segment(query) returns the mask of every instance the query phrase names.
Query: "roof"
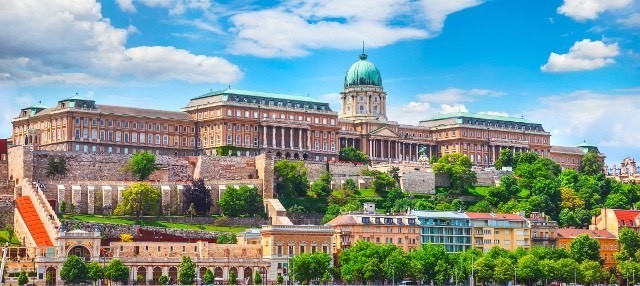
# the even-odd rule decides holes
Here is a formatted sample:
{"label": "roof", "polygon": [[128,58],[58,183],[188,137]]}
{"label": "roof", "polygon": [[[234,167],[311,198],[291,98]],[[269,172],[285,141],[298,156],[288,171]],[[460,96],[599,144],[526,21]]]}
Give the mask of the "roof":
{"label": "roof", "polygon": [[581,149],[577,147],[559,146],[551,146],[550,152],[553,153],[557,153],[570,154],[583,156],[585,154]]}
{"label": "roof", "polygon": [[345,77],[344,86],[345,88],[353,86],[368,85],[378,86],[382,86],[382,82],[380,73],[373,63],[367,60],[367,55],[363,53],[359,58],[361,59],[352,64],[347,72]]}
{"label": "roof", "polygon": [[33,108],[38,109],[47,109],[48,107],[44,105],[40,102],[39,103],[29,107],[23,109],[29,109]]}
{"label": "roof", "polygon": [[90,99],[80,96],[76,94],[76,95],[62,100],[60,101],[76,100],[81,100],[92,101],[94,100]]}
{"label": "roof", "polygon": [[584,141],[580,144],[576,146],[579,147],[597,147],[594,145],[586,142],[586,140],[582,140]]}
{"label": "roof", "polygon": [[323,103],[327,103],[311,97],[305,96],[293,95],[274,93],[254,91],[243,90],[235,89],[224,89],[226,90],[213,91],[191,99],[195,100],[214,96],[223,95],[234,95],[251,96],[269,98],[288,100],[292,100],[308,102]]}
{"label": "roof", "polygon": [[446,211],[412,211],[411,213],[415,215],[419,218],[441,218],[462,219],[469,219],[469,218],[466,214],[462,212]]}
{"label": "roof", "polygon": [[628,226],[637,226],[635,222],[635,218],[639,215],[640,215],[640,211],[636,210],[628,210],[614,209],[613,211],[618,221],[618,225],[619,227]]}
{"label": "roof", "polygon": [[499,220],[520,221],[526,221],[526,218],[523,217],[517,214],[492,213],[486,213],[466,212],[467,216],[471,219],[482,219]]}
{"label": "roof", "polygon": [[519,123],[538,124],[522,118],[503,116],[483,114],[466,112],[455,112],[453,113],[439,114],[420,121],[431,121],[445,119],[466,117],[469,118],[481,119],[486,120],[507,121]]}
{"label": "roof", "polygon": [[124,115],[129,115],[142,117],[159,118],[171,119],[182,120],[193,120],[193,118],[188,114],[184,112],[172,111],[150,109],[146,109],[129,107],[120,106],[104,105],[97,105],[98,110],[103,113],[107,114]]}
{"label": "roof", "polygon": [[564,228],[560,228],[556,231],[558,236],[564,238],[575,238],[578,236],[586,234],[593,238],[599,238],[616,239],[616,237],[610,232],[606,230],[598,230],[582,229]]}

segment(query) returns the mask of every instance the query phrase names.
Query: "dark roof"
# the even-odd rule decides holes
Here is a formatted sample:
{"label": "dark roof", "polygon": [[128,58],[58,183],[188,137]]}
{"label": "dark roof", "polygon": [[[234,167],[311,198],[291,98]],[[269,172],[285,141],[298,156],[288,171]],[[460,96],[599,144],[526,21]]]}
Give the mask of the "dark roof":
{"label": "dark roof", "polygon": [[581,149],[577,147],[559,146],[551,146],[551,148],[550,152],[553,153],[557,153],[570,154],[583,156],[585,154]]}
{"label": "dark roof", "polygon": [[185,112],[171,111],[150,109],[146,109],[129,107],[120,106],[102,105],[97,105],[98,110],[104,114],[125,115],[154,118],[159,118],[181,120],[194,120],[189,114]]}

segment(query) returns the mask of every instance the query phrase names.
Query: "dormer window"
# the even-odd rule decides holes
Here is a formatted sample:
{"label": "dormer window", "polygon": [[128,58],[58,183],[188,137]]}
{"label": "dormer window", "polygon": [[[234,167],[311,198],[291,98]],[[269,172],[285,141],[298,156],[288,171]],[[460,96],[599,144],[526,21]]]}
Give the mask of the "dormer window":
{"label": "dormer window", "polygon": [[27,116],[27,111],[26,110],[22,112],[22,116]]}
{"label": "dormer window", "polygon": [[64,102],[60,104],[61,108],[65,108],[65,103]]}

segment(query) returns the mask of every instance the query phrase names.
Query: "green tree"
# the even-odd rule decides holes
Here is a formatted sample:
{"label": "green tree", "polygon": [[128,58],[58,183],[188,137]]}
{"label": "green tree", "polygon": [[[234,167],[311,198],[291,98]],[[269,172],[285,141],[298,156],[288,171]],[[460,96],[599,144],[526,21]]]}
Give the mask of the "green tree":
{"label": "green tree", "polygon": [[87,277],[88,273],[86,264],[82,260],[82,259],[74,255],[70,255],[64,263],[60,272],[60,276],[63,281],[68,284],[75,284],[84,283],[87,281]]}
{"label": "green tree", "polygon": [[160,285],[164,285],[168,284],[169,280],[168,276],[164,275],[162,275],[158,278],[158,282]]}
{"label": "green tree", "polygon": [[195,265],[191,259],[191,258],[187,256],[183,256],[181,262],[179,266],[178,278],[178,282],[183,285],[193,285],[195,281],[196,275]]}
{"label": "green tree", "polygon": [[409,255],[400,248],[390,246],[391,252],[386,258],[384,267],[385,273],[385,277],[387,281],[392,281],[396,279],[400,279],[409,275],[410,273],[410,262]]}
{"label": "green tree", "polygon": [[104,271],[102,267],[98,262],[93,261],[88,263],[87,262],[87,266],[88,276],[87,274],[88,279],[87,280],[95,283],[97,281],[104,278]]}
{"label": "green tree", "polygon": [[296,256],[291,260],[292,271],[294,280],[309,285],[311,281],[317,280],[321,279],[324,273],[328,271],[331,263],[331,257],[327,253],[321,252],[314,253],[303,253]]}
{"label": "green tree", "polygon": [[375,192],[381,197],[386,197],[387,193],[388,190],[396,186],[396,181],[389,174],[377,171],[373,171],[373,176],[374,178],[372,182],[372,186]]}
{"label": "green tree", "polygon": [[276,279],[276,283],[280,285],[283,284],[284,280],[284,278],[281,273],[278,273]]}
{"label": "green tree", "polygon": [[213,273],[210,269],[208,267],[203,278],[203,280],[204,284],[208,284],[209,285],[214,283],[215,282],[215,278]]}
{"label": "green tree", "polygon": [[388,174],[395,180],[397,184],[400,184],[400,168],[398,167],[392,166],[387,170],[387,174]]}
{"label": "green tree", "polygon": [[627,198],[623,194],[619,193],[612,193],[607,196],[605,203],[605,207],[607,208],[622,209],[628,209],[630,208],[630,204]]}
{"label": "green tree", "polygon": [[154,154],[146,152],[139,153],[133,154],[128,163],[126,169],[136,176],[141,181],[148,180],[153,172],[159,169],[159,167],[156,163],[156,157]]}
{"label": "green tree", "polygon": [[450,277],[452,265],[448,255],[443,245],[427,244],[423,244],[422,247],[414,251],[409,254],[411,266],[412,276],[423,281],[433,281],[439,284],[441,284]]}
{"label": "green tree", "polygon": [[130,272],[128,267],[119,259],[112,259],[107,265],[104,270],[105,274],[105,277],[113,282],[119,282],[124,284],[128,282]]}
{"label": "green tree", "polygon": [[393,248],[386,248],[381,245],[377,245],[373,243],[364,241],[359,241],[352,246],[342,251],[339,256],[340,270],[340,276],[347,282],[351,283],[355,282],[378,281],[384,279],[384,266],[385,260]]}
{"label": "green tree", "polygon": [[317,197],[326,197],[330,195],[332,191],[331,186],[332,177],[330,173],[326,171],[321,174],[321,176],[315,181],[314,181],[311,187],[311,192]]}
{"label": "green tree", "polygon": [[237,236],[233,233],[222,233],[217,236],[216,241],[217,244],[237,244]]}
{"label": "green tree", "polygon": [[55,180],[56,177],[60,176],[64,176],[68,173],[68,169],[67,165],[66,158],[62,156],[60,157],[56,160],[54,156],[49,156],[47,159],[47,167],[45,173],[46,177],[49,177]]}
{"label": "green tree", "polygon": [[548,285],[548,282],[558,280],[559,274],[558,276],[559,271],[555,260],[547,259],[543,259],[545,260],[540,260],[540,268],[543,278],[544,276],[545,281],[545,285]]}
{"label": "green tree", "polygon": [[481,201],[480,201],[475,204],[467,209],[467,211],[472,212],[476,212],[489,213],[493,212],[493,207],[487,200],[483,200]]}
{"label": "green tree", "polygon": [[515,269],[513,265],[513,261],[507,258],[499,258],[495,261],[493,275],[494,273],[494,278],[498,283],[503,284],[507,284],[508,281],[511,281],[514,276],[514,271]]}
{"label": "green tree", "polygon": [[631,229],[629,228],[625,227],[620,230],[618,238],[618,242],[620,245],[620,250],[616,257],[620,261],[632,260],[636,260],[636,254],[640,249],[640,235]]}
{"label": "green tree", "polygon": [[354,192],[359,189],[358,188],[356,183],[353,179],[350,178],[346,179],[342,187],[343,189],[351,192]]}
{"label": "green tree", "polygon": [[340,207],[339,205],[333,204],[329,204],[327,208],[327,210],[323,218],[322,219],[321,224],[323,225],[337,217],[337,216],[341,214]]}
{"label": "green tree", "polygon": [[395,205],[397,201],[398,201],[407,197],[406,193],[405,193],[398,187],[392,187],[387,193],[385,199],[382,204],[381,207],[389,211],[391,211]]}
{"label": "green tree", "polygon": [[591,238],[589,235],[585,234],[584,235],[580,235],[570,243],[570,251],[573,258],[576,262],[580,263],[586,260],[590,260],[600,262],[602,262],[599,251],[600,247],[598,242],[595,238]]}
{"label": "green tree", "polygon": [[340,149],[339,154],[339,160],[344,161],[352,162],[367,163],[369,160],[368,156],[363,152],[358,150],[354,147],[353,146],[349,146],[344,148]]}
{"label": "green tree", "polygon": [[474,279],[478,282],[484,283],[488,282],[494,278],[494,273],[495,261],[491,257],[485,256],[480,258],[474,262],[473,269],[475,274]]}
{"label": "green tree", "polygon": [[257,188],[244,185],[237,188],[232,186],[228,186],[219,202],[222,213],[227,216],[234,217],[248,217],[263,214],[263,201],[262,197],[258,192]]}
{"label": "green tree", "polygon": [[228,284],[232,285],[236,285],[237,283],[237,276],[235,272],[230,272],[229,275],[228,280]]}
{"label": "green tree", "polygon": [[564,258],[556,261],[557,276],[560,281],[567,283],[572,282],[577,279],[580,264],[571,258]]}
{"label": "green tree", "polygon": [[477,182],[476,173],[471,169],[472,165],[470,159],[466,155],[459,153],[444,154],[433,167],[434,172],[447,174],[451,183],[450,192],[450,196],[463,194],[465,192]]}
{"label": "green tree", "polygon": [[523,280],[529,282],[526,284],[532,285],[542,277],[542,270],[540,266],[540,262],[535,256],[531,255],[526,255],[518,260],[517,267],[517,274],[519,280]]}
{"label": "green tree", "polygon": [[61,213],[64,213],[62,214],[66,213],[66,201],[62,201],[59,208]]}
{"label": "green tree", "polygon": [[254,274],[254,278],[252,279],[255,281],[253,281],[255,285],[261,285],[262,283],[262,277],[259,272],[260,271],[256,271]]}
{"label": "green tree", "polygon": [[587,175],[592,176],[599,175],[597,174],[602,174],[604,168],[604,164],[599,158],[598,154],[594,149],[590,149],[583,157],[580,166],[580,172]]}
{"label": "green tree", "polygon": [[28,277],[27,276],[26,272],[23,268],[20,273],[18,279],[18,285],[22,286],[23,285],[27,284],[29,281]]}
{"label": "green tree", "polygon": [[[207,215],[212,207],[213,203],[211,196],[211,191],[207,188],[203,178],[191,180],[189,184],[184,185],[182,205],[184,213],[190,213],[193,215]],[[191,204],[194,208],[194,211],[191,210]]]}
{"label": "green tree", "polygon": [[497,170],[501,170],[504,167],[515,167],[515,161],[512,150],[508,149],[504,149],[500,151],[499,159],[495,162],[494,166]]}
{"label": "green tree", "polygon": [[598,262],[586,260],[581,263],[579,268],[583,278],[582,281],[589,285],[595,285],[599,282],[603,281],[605,276],[601,266]]}
{"label": "green tree", "polygon": [[122,197],[122,201],[118,204],[114,211],[114,215],[134,215],[136,218],[136,223],[138,223],[142,215],[153,215],[158,213],[161,200],[161,195],[160,191],[149,184],[140,182],[142,183],[134,183],[124,190]]}
{"label": "green tree", "polygon": [[307,178],[307,170],[302,161],[294,161],[280,160],[275,163],[274,169],[276,177],[276,190],[278,191],[278,195],[290,197],[296,196],[301,197],[305,196],[309,186],[309,182]]}

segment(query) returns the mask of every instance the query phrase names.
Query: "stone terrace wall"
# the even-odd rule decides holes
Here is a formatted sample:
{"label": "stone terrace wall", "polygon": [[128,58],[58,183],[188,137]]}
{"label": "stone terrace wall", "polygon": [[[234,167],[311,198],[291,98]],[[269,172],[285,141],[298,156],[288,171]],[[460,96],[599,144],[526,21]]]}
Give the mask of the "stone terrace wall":
{"label": "stone terrace wall", "polygon": [[435,184],[436,178],[435,173],[431,172],[407,172],[402,175],[401,180],[401,185],[402,189],[406,192],[412,193],[431,194],[435,194]]}
{"label": "stone terrace wall", "polygon": [[[54,156],[58,158],[64,156],[67,161],[68,174],[60,179],[75,181],[99,181],[130,180],[134,179],[131,174],[123,172],[123,168],[127,163],[131,155],[85,153],[65,152],[43,151],[34,151],[32,164],[33,172],[32,180],[37,181],[42,181],[46,180],[46,173],[47,161],[49,156]],[[153,174],[152,179],[163,181],[181,181],[189,179],[193,173],[194,165],[190,164],[190,157],[162,156],[156,155],[156,163],[160,166],[161,170]],[[28,152],[24,152],[26,157]]]}
{"label": "stone terrace wall", "polygon": [[198,178],[203,178],[208,181],[213,180],[235,180],[254,179],[258,178],[256,167],[255,157],[245,157],[199,156],[194,170],[193,177]]}
{"label": "stone terrace wall", "polygon": [[0,228],[5,228],[13,225],[14,213],[14,208],[15,210],[13,195],[8,195],[6,196],[0,196]]}
{"label": "stone terrace wall", "polygon": [[66,220],[62,222],[62,228],[68,230],[73,230],[78,229],[91,232],[99,230],[105,238],[119,238],[121,233],[133,234],[135,235],[141,229],[152,231],[159,233],[164,233],[172,235],[181,236],[187,238],[216,238],[218,234],[213,232],[192,230],[172,229],[157,227],[118,224],[100,223],[92,223],[70,220]]}
{"label": "stone terrace wall", "polygon": [[[362,169],[366,169],[369,167],[366,165],[358,165],[351,163],[333,162],[329,162],[329,170],[333,177],[350,177],[359,176]],[[319,178],[322,173],[326,170],[327,162],[305,161],[305,165],[308,171],[308,177],[309,181],[313,181]]]}
{"label": "stone terrace wall", "polygon": [[506,175],[511,174],[512,173],[508,171],[504,171],[493,170],[489,171],[480,171],[476,172],[477,178],[477,182],[476,186],[494,186],[499,182],[502,177]]}
{"label": "stone terrace wall", "polygon": [[8,180],[9,182],[8,167],[8,161],[0,161],[0,196],[3,195],[13,195],[13,191],[9,190],[9,185]]}

